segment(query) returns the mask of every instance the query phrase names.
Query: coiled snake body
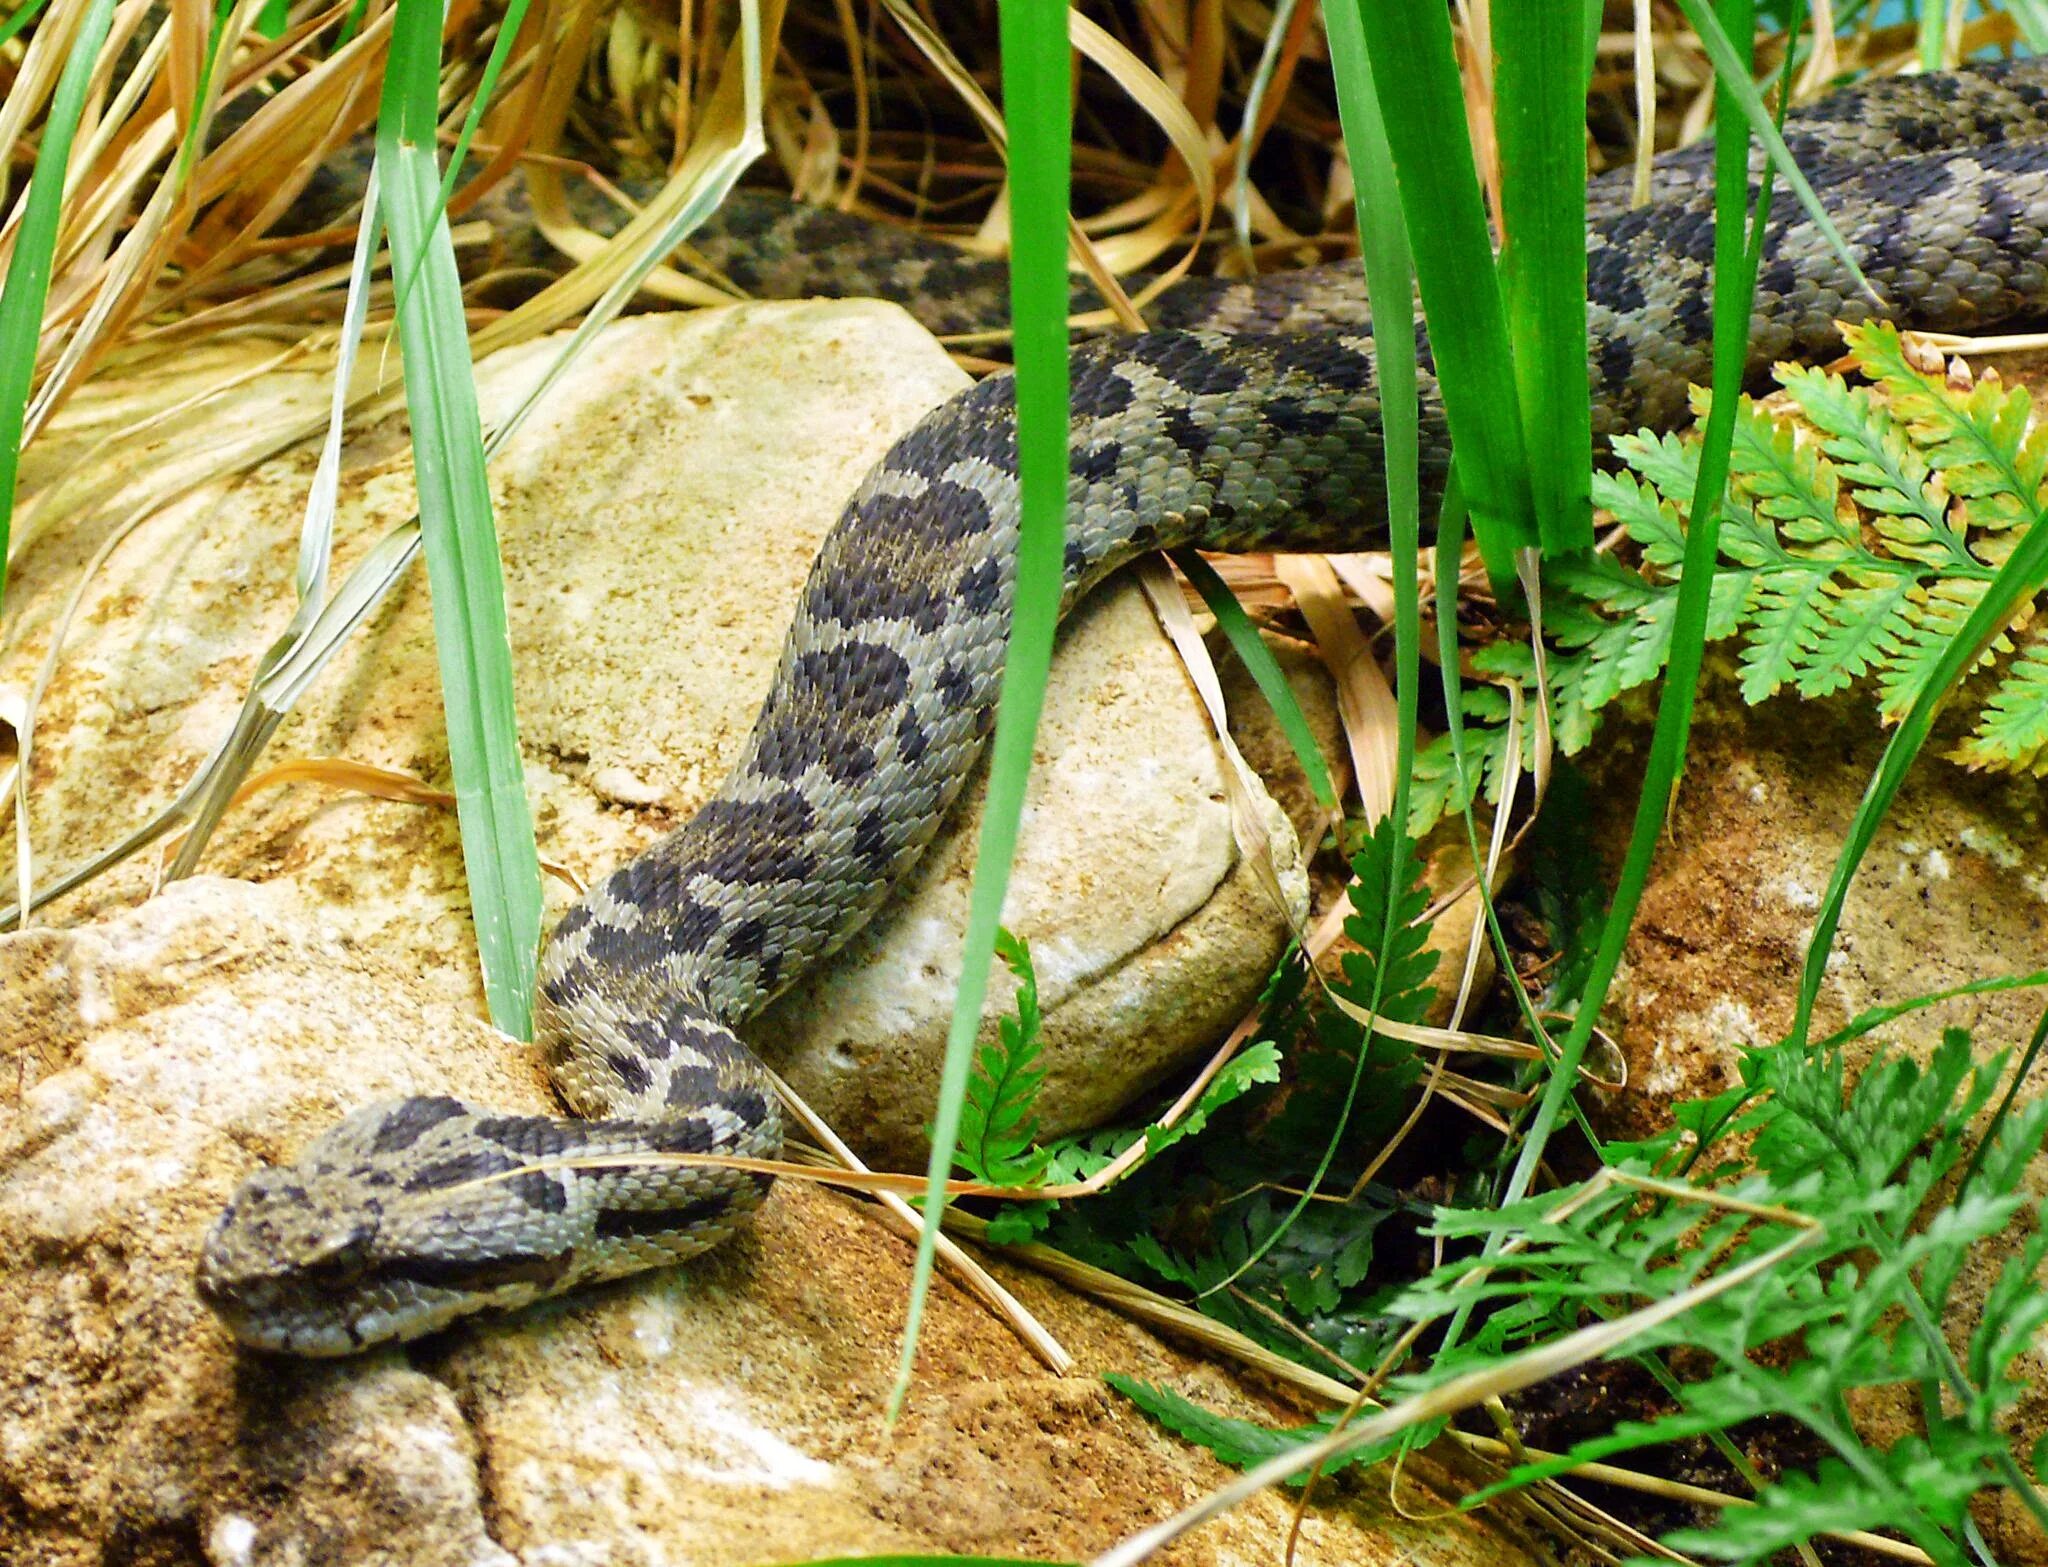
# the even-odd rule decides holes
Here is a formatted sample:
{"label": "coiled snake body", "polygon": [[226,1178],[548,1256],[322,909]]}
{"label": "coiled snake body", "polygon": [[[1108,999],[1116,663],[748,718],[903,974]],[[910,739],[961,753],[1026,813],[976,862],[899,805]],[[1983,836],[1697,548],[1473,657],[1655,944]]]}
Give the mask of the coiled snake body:
{"label": "coiled snake body", "polygon": [[[725,1236],[761,1201],[767,1179],[724,1169],[631,1162],[664,1151],[774,1156],[782,1133],[770,1077],[733,1028],[865,922],[933,836],[988,732],[1009,622],[1017,509],[1012,380],[999,374],[937,408],[894,445],[853,496],[813,567],[765,705],[735,770],[696,818],[594,887],[556,926],[540,965],[539,1035],[571,1118],[501,1114],[449,1098],[410,1098],[363,1107],[314,1141],[292,1165],[253,1173],[206,1237],[197,1285],[239,1339],[262,1349],[331,1356],[689,1256]],[[1384,510],[1376,366],[1355,270],[1325,267],[1252,284],[1189,284],[1162,300],[1163,329],[1075,347],[1065,603],[1140,552],[1163,547],[1359,548],[1373,540]],[[1787,126],[1841,233],[1895,321],[1964,330],[2048,309],[2048,70],[2029,62],[1870,86]],[[1678,423],[1689,386],[1709,373],[1711,204],[1698,157],[1679,157],[1672,200],[1599,218],[1588,235],[1595,433]],[[698,244],[728,276],[759,293],[903,293],[935,329],[958,330],[1002,319],[1000,272],[899,238],[823,256],[850,220],[739,204],[725,234]],[[1781,195],[1767,240],[1751,338],[1751,366],[1834,352],[1837,321],[1877,314],[1797,207]],[[1424,484],[1440,489],[1450,445],[1423,350]]]}

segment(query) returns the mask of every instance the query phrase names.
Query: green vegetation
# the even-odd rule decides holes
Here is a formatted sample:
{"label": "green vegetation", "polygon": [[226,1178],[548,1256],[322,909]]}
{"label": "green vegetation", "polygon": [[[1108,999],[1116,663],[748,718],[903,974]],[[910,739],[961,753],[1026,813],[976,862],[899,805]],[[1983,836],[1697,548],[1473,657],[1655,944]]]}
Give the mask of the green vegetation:
{"label": "green vegetation", "polygon": [[[1790,409],[1771,411],[1744,397],[1738,412],[1707,634],[1738,646],[1741,697],[1752,705],[1784,692],[1814,699],[1858,683],[1870,688],[1884,719],[1897,722],[1929,687],[1939,661],[2013,552],[2016,535],[2033,524],[2048,463],[2048,440],[2033,423],[2030,392],[1992,376],[1961,386],[1909,362],[1897,331],[1880,324],[1849,332],[1850,353],[1867,386],[1822,369],[1783,365],[1776,375]],[[1558,749],[1571,755],[1593,741],[1601,709],[1659,674],[1668,658],[1689,513],[1700,467],[1698,437],[1643,433],[1614,442],[1621,469],[1595,475],[1594,502],[1619,523],[1640,555],[1633,566],[1611,554],[1558,563],[1546,573],[1549,687]],[[2034,627],[1999,633],[1978,667],[1977,720],[1949,754],[1963,765],[2040,775],[2048,746],[2048,643]],[[1508,701],[1497,685],[1466,690],[1467,744],[1489,780],[1502,777]],[[1467,803],[1447,738],[1422,753],[1415,828]],[[1477,669],[1535,694],[1533,657],[1525,643],[1501,641],[1474,654]]]}

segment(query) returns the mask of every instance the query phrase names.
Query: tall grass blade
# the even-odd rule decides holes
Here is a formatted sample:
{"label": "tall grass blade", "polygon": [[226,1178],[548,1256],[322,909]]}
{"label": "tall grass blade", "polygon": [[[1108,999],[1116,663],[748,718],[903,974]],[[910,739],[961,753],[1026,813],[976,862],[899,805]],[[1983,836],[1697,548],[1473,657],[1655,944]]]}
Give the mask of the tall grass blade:
{"label": "tall grass blade", "polygon": [[263,656],[230,736],[199,776],[191,823],[166,879],[177,880],[193,873],[213,832],[255,759],[289,708],[268,701],[272,677],[303,646],[324,611],[331,563],[342,445],[351,384],[367,314],[381,232],[379,171],[373,163],[366,185],[343,322],[336,351],[328,424],[302,522],[294,588],[298,603],[292,620]]}
{"label": "tall grass blade", "polygon": [[[1771,191],[1767,169],[1755,214],[1748,224],[1748,124],[1736,110],[1730,78],[1750,86],[1748,60],[1739,58],[1721,81],[1716,124],[1716,192],[1713,324],[1713,400],[1702,444],[1669,660],[1628,849],[1586,986],[1514,1166],[1502,1202],[1516,1202],[1530,1190],[1552,1131],[1564,1114],[1599,1013],[1620,962],[1683,761],[1702,661],[1735,418],[1745,371],[1751,309]],[[1717,0],[1728,34],[1748,42],[1754,33],[1753,0]]]}
{"label": "tall grass blade", "polygon": [[428,566],[452,772],[481,964],[493,1023],[516,1038],[529,1037],[541,911],[539,868],[517,734],[511,648],[460,284],[446,220],[438,215],[439,170],[434,155],[441,13],[434,0],[399,0],[378,126],[378,165],[394,275],[416,274],[420,282],[400,303],[398,317],[424,549]]}
{"label": "tall grass blade", "polygon": [[[199,860],[209,831],[273,733],[342,646],[405,577],[422,549],[417,515],[378,540],[324,603],[315,604],[322,586],[308,575],[309,549],[322,549],[331,518],[318,518],[311,503],[302,532],[299,581],[311,584],[290,629],[266,652],[235,725],[176,796],[141,826],[43,886],[25,908],[40,907],[118,864],[188,819],[194,822],[171,874],[185,874]],[[485,443],[486,460],[497,453],[601,328],[630,300],[644,278],[728,193],[744,168],[766,148],[761,122],[763,41],[780,22],[780,4],[742,0],[736,39],[721,82],[703,134],[679,178],[643,214],[658,238],[632,252],[635,258],[548,362],[547,369]],[[345,343],[358,336],[375,241],[361,236],[352,289]],[[363,398],[343,363],[334,406],[344,414]],[[13,922],[22,911],[0,907],[0,926]],[[335,440],[339,413],[330,412],[328,439]]]}
{"label": "tall grass blade", "polygon": [[[475,133],[490,103],[498,79],[514,45],[530,0],[509,0],[464,121],[441,178],[431,222],[440,222],[461,176],[462,168]],[[401,274],[395,295],[401,306],[415,283],[417,274],[415,270]]]}
{"label": "tall grass blade", "polygon": [[1200,594],[1224,636],[1261,693],[1282,730],[1320,806],[1335,812],[1341,803],[1320,746],[1277,659],[1227,583],[1209,562],[1192,548],[1172,551],[1174,563]]}
{"label": "tall grass blade", "polygon": [[1786,185],[1860,289],[1874,302],[1882,305],[1882,298],[1868,281],[1813,188],[1793,159],[1775,119],[1764,103],[1731,38],[1749,35],[1724,26],[1702,0],[1678,0],[1679,6],[1699,38],[1716,72],[1721,108],[1716,112],[1739,112],[1766,148],[1771,168]]}
{"label": "tall grass blade", "polygon": [[1532,501],[1545,556],[1587,552],[1594,545],[1590,501],[1592,441],[1587,341],[1584,125],[1586,120],[1584,16],[1561,4],[1510,4],[1497,8],[1493,20],[1496,58],[1495,119],[1501,158],[1501,286],[1528,455]]}
{"label": "tall grass blade", "polygon": [[[1512,591],[1515,551],[1538,543],[1512,349],[1467,122],[1447,8],[1437,0],[1379,0],[1359,7],[1359,18],[1393,161],[1446,416],[1478,544],[1497,586]],[[1395,354],[1382,352],[1382,370]]]}
{"label": "tall grass blade", "polygon": [[[1414,751],[1419,675],[1419,430],[1413,268],[1375,62],[1369,55],[1360,16],[1377,0],[1326,0],[1324,13],[1347,153],[1356,180],[1358,217],[1375,338],[1382,415],[1385,479],[1396,604],[1396,656],[1397,756],[1390,830],[1405,834]],[[1344,1138],[1370,1053],[1362,1040],[1343,1104],[1313,1174],[1287,1214],[1230,1274],[1203,1291],[1210,1294],[1228,1286],[1276,1246],[1319,1192]],[[1386,922],[1378,934],[1383,949],[1393,938],[1408,855],[1389,855]],[[1367,1008],[1379,1011],[1384,967],[1377,969]]]}
{"label": "tall grass blade", "polygon": [[463,164],[482,118],[491,105],[497,82],[518,38],[531,0],[509,0],[497,25],[498,30],[455,143],[451,149],[437,200],[437,209],[444,209],[459,180]]}
{"label": "tall grass blade", "polygon": [[114,0],[92,0],[59,78],[44,125],[14,247],[0,291],[0,607],[4,607],[8,554],[26,412],[36,364],[60,218],[66,171],[93,71],[113,18]]}
{"label": "tall grass blade", "polygon": [[[0,23],[0,46],[4,46],[28,26],[42,11],[47,0],[28,0]],[[109,21],[112,14],[109,9]]]}
{"label": "tall grass blade", "polygon": [[1070,138],[1069,53],[1065,0],[1001,0],[1001,60],[1012,204],[1011,300],[1016,372],[1018,466],[1021,514],[1013,614],[998,708],[960,978],[933,1120],[924,1213],[899,1368],[887,1409],[893,1420],[908,1392],[964,1098],[1012,862],[1053,645],[1062,582],[1068,469],[1067,248]]}
{"label": "tall grass blade", "polygon": [[2025,606],[2048,582],[2048,510],[2038,515],[1939,658],[1914,703],[1893,734],[1853,818],[1821,903],[1805,958],[1790,1041],[1804,1046],[1849,887],[1908,771],[1931,734],[1933,724],[1965,675]]}

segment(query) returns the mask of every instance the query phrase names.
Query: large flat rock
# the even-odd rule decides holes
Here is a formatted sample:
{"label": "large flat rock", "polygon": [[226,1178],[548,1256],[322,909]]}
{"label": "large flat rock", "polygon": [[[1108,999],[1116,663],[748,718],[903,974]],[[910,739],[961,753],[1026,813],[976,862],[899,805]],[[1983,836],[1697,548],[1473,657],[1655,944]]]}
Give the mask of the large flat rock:
{"label": "large flat rock", "polygon": [[[966,383],[932,338],[892,305],[820,302],[634,318],[607,329],[507,449],[493,470],[527,770],[544,855],[588,879],[650,842],[709,798],[741,744],[769,683],[810,558],[862,474],[915,418]],[[1134,584],[1099,593],[1064,636],[1007,917],[1040,956],[1051,1072],[1041,1119],[1048,1134],[1095,1123],[1217,1039],[1250,1006],[1286,940],[1287,923],[1233,843],[1219,753],[1185,675]],[[140,526],[92,581],[38,721],[32,798],[37,865],[58,869],[82,860],[171,796],[228,727],[258,658],[291,616],[290,570],[314,454],[300,448],[266,464],[245,484],[201,489]],[[885,1161],[917,1160],[937,1078],[976,833],[978,785],[922,871],[862,942],[751,1031],[779,1067],[847,1137]],[[205,868],[292,890],[294,905],[368,941],[474,1009],[481,1000],[453,813],[294,786],[263,792],[233,811],[207,852]],[[416,571],[312,688],[264,758],[345,757],[447,784],[446,746],[425,574]],[[60,604],[105,525],[49,532],[14,573],[0,691],[28,689]],[[353,442],[343,481],[336,579],[414,507],[404,431],[387,423]],[[494,357],[479,378],[486,418],[500,417],[537,377],[553,342]],[[133,905],[159,869],[151,858],[97,882],[53,911],[67,923]],[[303,375],[252,380],[211,418],[260,420],[317,395]],[[1307,893],[1297,845],[1279,817],[1274,851],[1298,919]],[[1300,690],[1328,732],[1332,702],[1318,671],[1305,671]],[[113,384],[97,395],[124,409],[144,391]],[[152,395],[172,404],[190,389],[165,383]]]}

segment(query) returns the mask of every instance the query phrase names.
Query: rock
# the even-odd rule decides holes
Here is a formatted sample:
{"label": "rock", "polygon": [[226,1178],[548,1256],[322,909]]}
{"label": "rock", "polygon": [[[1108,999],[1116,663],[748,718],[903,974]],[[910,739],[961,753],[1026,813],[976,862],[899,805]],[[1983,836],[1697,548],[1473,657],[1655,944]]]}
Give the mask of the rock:
{"label": "rock", "polygon": [[[1708,1096],[1736,1083],[1740,1051],[1782,1037],[1791,1024],[1804,954],[1847,827],[1887,740],[1868,701],[1854,695],[1816,703],[1786,699],[1747,709],[1726,682],[1714,682],[1702,696],[1668,836],[1659,851],[1609,1010],[1629,1064],[1630,1086],[1606,1107],[1606,1124],[1618,1135],[1636,1135],[1665,1126],[1671,1101]],[[1815,1017],[1816,1039],[1869,1008],[1998,974],[2021,974],[2039,968],[2048,945],[2048,862],[2042,859],[2043,799],[2038,781],[1967,774],[1929,749],[1913,769],[1853,882]],[[1926,1054],[1949,1026],[1971,1027],[1983,1051],[2023,1044],[2040,1011],[2039,992],[2023,990],[1952,1001],[1909,1015],[1851,1047],[1854,1065],[1885,1043]],[[1617,723],[1588,754],[1603,814],[1594,841],[1624,843],[1635,801],[1635,759],[1648,731]]]}
{"label": "rock", "polygon": [[[10,1328],[0,1367],[0,1560],[62,1566],[114,1560],[248,1567],[315,1561],[404,1564],[749,1563],[869,1551],[978,1551],[1072,1559],[1100,1549],[1223,1482],[1228,1471],[1136,1414],[1097,1379],[1109,1367],[1168,1385],[1230,1414],[1272,1420],[1299,1416],[1116,1316],[1009,1269],[1001,1276],[1078,1358],[1073,1375],[1047,1374],[1006,1331],[943,1279],[934,1291],[914,1396],[893,1433],[879,1417],[895,1362],[910,1249],[852,1200],[785,1181],[746,1236],[694,1263],[345,1363],[280,1362],[238,1353],[190,1288],[200,1233],[241,1175],[301,1143],[345,1107],[388,1092],[447,1091],[527,1110],[550,1099],[533,1052],[490,1031],[402,958],[296,909],[296,888],[200,877],[92,928],[0,936],[0,1033],[12,1055],[0,1092],[0,1309]],[[1379,1482],[1325,1489],[1303,1540],[1303,1561],[1474,1567],[1528,1559],[1414,1484],[1420,1464],[1405,1474],[1403,1519]],[[1166,1553],[1173,1563],[1277,1561],[1292,1498],[1270,1492]]]}
{"label": "rock", "polygon": [[[1672,1102],[1706,1097],[1736,1084],[1741,1051],[1783,1037],[1790,1027],[1804,954],[1847,827],[1887,741],[1868,698],[1857,693],[1816,703],[1783,699],[1749,709],[1723,677],[1702,694],[1668,839],[1661,844],[1608,1012],[1628,1063],[1630,1087],[1603,1107],[1602,1132],[1631,1138],[1667,1126]],[[1817,1040],[1866,1010],[1992,976],[2037,971],[2048,952],[2048,876],[2042,787],[2037,780],[1967,773],[1938,756],[1939,740],[1916,762],[1852,884],[1812,1028]],[[1852,1072],[1880,1049],[1907,1050],[1924,1061],[1949,1026],[1971,1029],[1979,1057],[2023,1048],[2040,1014],[2041,992],[2028,989],[1954,1000],[1906,1016],[1846,1048]],[[1595,842],[1625,843],[1647,729],[1610,723],[1587,757],[1601,782]],[[2048,1356],[2035,1349],[2019,1361],[2033,1385],[2015,1412],[2015,1448],[2022,1460],[2048,1428]],[[2039,1560],[2039,1528],[2014,1497],[2005,1496],[1992,1526],[2004,1560]],[[1919,1423],[1918,1397],[1867,1401],[1859,1411],[1869,1438],[1885,1446]],[[1975,1313],[1963,1309],[1948,1322],[1960,1352]],[[2048,1091],[2048,1063],[2021,1088],[2026,1097]],[[2035,1169],[2029,1189],[2048,1196],[2048,1170]],[[1991,1278],[1978,1276],[1958,1292],[1980,1298]]]}
{"label": "rock", "polygon": [[[739,747],[770,678],[810,556],[857,480],[902,429],[964,382],[934,341],[893,306],[815,302],[638,318],[612,325],[503,454],[493,471],[528,771],[543,855],[588,878],[641,848],[707,799]],[[1286,939],[1286,924],[1232,844],[1216,749],[1182,671],[1134,586],[1106,588],[1065,640],[1007,917],[1036,947],[1048,1008],[1047,1130],[1072,1129],[1108,1114],[1215,1039],[1250,1006]],[[32,795],[39,867],[77,864],[171,796],[228,726],[257,658],[290,618],[290,566],[314,454],[301,448],[264,465],[247,485],[198,493],[141,526],[92,583],[39,720]],[[879,1158],[919,1158],[978,821],[958,811],[913,892],[896,900],[877,932],[752,1032],[826,1115]],[[292,891],[291,903],[362,937],[473,1009],[481,1002],[453,814],[299,786],[268,790],[230,812],[204,865]],[[309,692],[264,759],[341,756],[447,784],[447,763],[425,578],[415,572]],[[97,523],[51,533],[15,568],[0,691],[26,689],[47,645],[53,612],[104,531]],[[413,507],[408,450],[389,422],[351,445],[337,527],[336,580]],[[486,418],[499,416],[538,377],[551,343],[496,355],[480,371]],[[158,867],[139,860],[54,909],[64,922],[102,915],[143,897]],[[307,393],[252,381],[211,416],[228,426]],[[1275,850],[1287,883],[1306,885],[1284,823]],[[140,390],[112,384],[96,394],[123,408]]]}

